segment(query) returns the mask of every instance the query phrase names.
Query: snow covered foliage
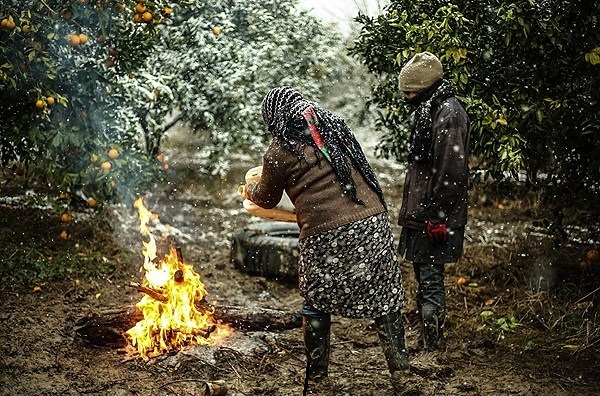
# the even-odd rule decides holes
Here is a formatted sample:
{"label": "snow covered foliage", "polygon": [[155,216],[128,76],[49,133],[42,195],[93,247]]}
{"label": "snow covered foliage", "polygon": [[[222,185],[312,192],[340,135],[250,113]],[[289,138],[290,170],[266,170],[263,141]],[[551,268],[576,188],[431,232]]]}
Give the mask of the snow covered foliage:
{"label": "snow covered foliage", "polygon": [[600,31],[597,27],[600,18],[597,3],[580,0],[561,1],[555,0],[482,1],[456,0],[450,3],[437,0],[393,0],[385,12],[377,18],[361,16],[362,32],[352,49],[381,81],[373,89],[373,101],[381,110],[380,124],[389,132],[380,147],[381,154],[403,158],[406,150],[410,121],[410,116],[397,85],[397,75],[401,68],[416,52],[429,51],[439,56],[445,68],[445,77],[451,81],[473,120],[473,154],[480,157],[482,168],[497,180],[524,172],[530,184],[551,186],[564,205],[571,199],[573,191],[582,191],[578,204],[589,207],[597,206],[600,195],[600,78]]}
{"label": "snow covered foliage", "polygon": [[[174,97],[171,110],[195,132],[206,135],[206,150],[211,157],[212,171],[218,172],[227,167],[229,153],[234,150],[262,147],[268,137],[260,114],[260,102],[270,88],[281,85],[293,86],[309,98],[317,100],[327,94],[330,88],[343,72],[345,51],[338,32],[320,22],[304,11],[298,11],[296,0],[270,0],[258,2],[251,0],[231,0],[227,1],[197,2],[188,7],[174,7],[174,22],[165,43],[165,48],[153,54],[148,64],[149,73],[168,80],[168,87]],[[165,114],[157,109],[155,119],[163,119]],[[161,122],[155,122],[154,129],[160,134]]]}
{"label": "snow covered foliage", "polygon": [[[132,194],[155,175],[162,165],[148,156],[140,144],[138,110],[128,96],[123,82],[131,79],[147,61],[149,55],[161,46],[159,33],[168,27],[170,7],[181,0],[124,1],[108,0],[5,0],[0,7],[0,43],[0,165],[23,169],[31,181],[38,181],[54,190],[73,193],[100,202]],[[111,148],[119,154],[109,155]]]}
{"label": "snow covered foliage", "polygon": [[[296,0],[215,0],[210,2],[181,0],[4,0],[0,6],[0,149],[0,163],[3,168],[25,169],[28,177],[59,191],[67,191],[99,202],[129,198],[160,173],[160,142],[171,123],[179,117],[194,130],[208,135],[206,149],[215,160],[209,162],[217,171],[226,168],[228,152],[241,147],[254,147],[263,143],[264,131],[260,117],[260,101],[270,87],[283,84],[293,85],[308,96],[317,99],[326,94],[333,81],[342,73],[345,51],[338,34],[304,12],[296,11]],[[111,149],[117,150],[118,156],[108,156]]]}

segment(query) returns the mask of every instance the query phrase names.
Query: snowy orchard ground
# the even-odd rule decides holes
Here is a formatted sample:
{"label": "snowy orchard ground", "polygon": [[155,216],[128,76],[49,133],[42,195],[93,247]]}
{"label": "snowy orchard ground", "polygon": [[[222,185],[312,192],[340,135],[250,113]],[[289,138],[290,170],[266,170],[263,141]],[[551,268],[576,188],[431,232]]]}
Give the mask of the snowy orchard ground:
{"label": "snowy orchard ground", "polygon": [[[137,231],[138,218],[135,209],[119,205],[111,210],[109,231],[83,213],[75,216],[75,227],[88,229],[87,233],[74,231],[71,243],[97,251],[118,263],[116,270],[109,276],[46,283],[37,290],[14,290],[0,283],[0,395],[202,395],[202,381],[224,380],[229,389],[228,395],[301,395],[304,363],[301,329],[273,332],[235,332],[230,339],[209,347],[196,347],[148,361],[125,359],[122,350],[91,349],[76,342],[73,329],[75,321],[87,313],[134,304],[141,295],[125,285],[140,280],[141,238]],[[555,288],[571,289],[578,282],[582,298],[588,279],[597,280],[598,274],[580,272],[576,265],[578,244],[559,251],[550,249],[544,230],[530,226],[535,218],[514,203],[505,202],[502,211],[491,197],[480,204],[480,195],[474,201],[468,232],[469,238],[463,261],[448,266],[448,367],[442,373],[421,379],[424,395],[465,395],[598,395],[600,375],[597,344],[586,345],[578,351],[568,347],[580,339],[561,339],[550,306],[561,306],[563,295]],[[203,156],[194,146],[192,138],[176,133],[169,141],[165,156],[170,165],[167,183],[158,185],[145,199],[146,206],[160,216],[153,229],[157,235],[167,233],[182,247],[187,261],[193,264],[209,291],[208,300],[216,304],[251,306],[294,311],[302,304],[295,285],[238,273],[229,259],[229,241],[233,231],[255,220],[242,210],[236,191],[246,169],[257,164],[254,156],[239,157],[225,179],[200,173]],[[334,318],[329,386],[317,391],[316,395],[392,395],[386,365],[370,320]],[[2,227],[13,227],[15,237],[48,238],[48,256],[64,242],[44,231],[52,231],[57,220],[44,209],[22,209],[16,201],[1,200]],[[404,312],[407,323],[407,340],[416,361],[420,359],[415,350],[418,336],[414,300],[415,284],[407,263],[403,263],[408,301]],[[374,161],[390,202],[399,209],[401,166],[385,161]],[[513,331],[500,331],[494,320],[514,315],[519,324]],[[590,302],[585,298],[570,308],[583,318],[589,316]],[[470,286],[455,284],[460,276],[469,278]],[[493,312],[493,321],[480,315],[484,311]]]}

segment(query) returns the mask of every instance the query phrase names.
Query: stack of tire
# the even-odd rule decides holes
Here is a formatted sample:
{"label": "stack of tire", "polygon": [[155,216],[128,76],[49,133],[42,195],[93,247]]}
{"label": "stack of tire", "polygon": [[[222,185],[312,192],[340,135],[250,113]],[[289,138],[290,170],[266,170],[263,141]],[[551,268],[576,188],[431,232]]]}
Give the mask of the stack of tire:
{"label": "stack of tire", "polygon": [[233,233],[231,247],[231,259],[237,269],[247,274],[263,276],[268,279],[274,279],[290,281],[297,281],[298,269],[299,250],[298,246],[299,228],[296,223],[274,222],[263,222],[253,223]]}

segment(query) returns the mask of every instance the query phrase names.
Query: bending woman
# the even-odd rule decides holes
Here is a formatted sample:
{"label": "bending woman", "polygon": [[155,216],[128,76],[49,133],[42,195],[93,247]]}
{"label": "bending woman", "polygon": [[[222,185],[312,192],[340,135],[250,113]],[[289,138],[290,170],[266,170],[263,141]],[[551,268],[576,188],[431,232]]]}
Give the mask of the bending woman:
{"label": "bending woman", "polygon": [[358,142],[344,120],[312,102],[305,100],[300,93],[288,86],[271,89],[262,102],[262,116],[273,139],[263,158],[263,170],[260,180],[247,186],[247,198],[263,208],[275,208],[285,190],[295,206],[300,233],[299,286],[304,302],[302,309],[304,338],[307,361],[307,380],[317,382],[327,376],[330,351],[330,332],[331,314],[351,318],[374,318],[378,333],[392,377],[392,383],[397,393],[406,390],[406,373],[408,369],[408,354],[405,347],[404,330],[400,311],[403,305],[404,293],[386,206],[380,185]]}

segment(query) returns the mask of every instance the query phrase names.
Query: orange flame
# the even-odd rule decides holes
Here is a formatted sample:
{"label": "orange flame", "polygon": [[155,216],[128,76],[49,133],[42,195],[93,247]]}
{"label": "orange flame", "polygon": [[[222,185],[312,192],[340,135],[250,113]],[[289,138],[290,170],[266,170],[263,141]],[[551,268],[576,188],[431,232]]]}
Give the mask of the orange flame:
{"label": "orange flame", "polygon": [[175,249],[171,248],[163,260],[156,263],[157,253],[157,244],[147,225],[156,215],[147,210],[143,204],[142,197],[135,201],[134,205],[138,210],[140,221],[140,233],[149,239],[143,243],[144,268],[145,274],[141,286],[151,289],[151,295],[146,293],[136,305],[145,317],[125,333],[130,337],[132,346],[137,347],[137,351],[143,359],[171,350],[180,349],[184,346],[192,343],[203,344],[209,343],[208,334],[213,341],[226,335],[228,329],[222,326],[217,326],[212,322],[210,313],[198,311],[195,303],[202,300],[207,294],[199,274],[194,271],[193,266],[185,263],[179,258]]}

